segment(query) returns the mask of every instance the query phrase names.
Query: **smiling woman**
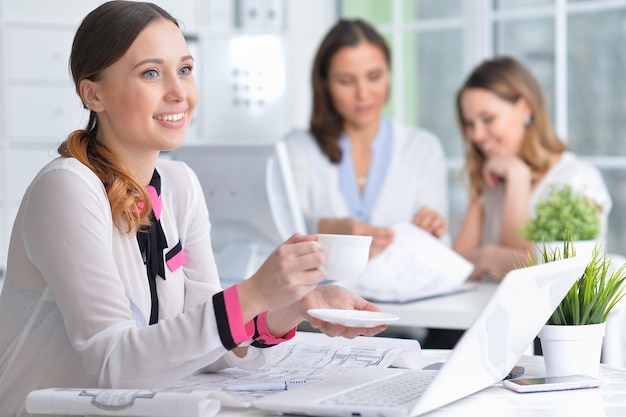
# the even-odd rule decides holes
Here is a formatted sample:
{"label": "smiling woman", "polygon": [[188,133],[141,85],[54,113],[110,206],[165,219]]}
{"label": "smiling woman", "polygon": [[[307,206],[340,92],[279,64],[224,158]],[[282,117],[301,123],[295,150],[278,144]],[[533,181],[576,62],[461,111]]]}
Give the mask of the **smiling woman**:
{"label": "smiling woman", "polygon": [[469,192],[471,199],[468,210],[454,243],[454,248],[475,264],[475,269],[471,278],[497,279],[515,267],[517,259],[524,259],[528,252],[534,252],[533,243],[523,238],[519,233],[534,215],[537,202],[547,199],[553,185],[566,184],[595,203],[602,211],[602,238],[605,234],[608,216],[612,202],[601,175],[595,167],[576,158],[557,137],[552,127],[539,84],[523,63],[511,57],[504,56],[485,61],[470,74],[457,94],[457,115],[464,141],[466,156],[465,171],[468,176]]}
{"label": "smiling woman", "polygon": [[[159,152],[174,149],[184,143],[186,131],[198,102],[198,90],[192,73],[193,59],[189,53],[185,40],[176,24],[166,19],[159,19],[149,24],[139,34],[131,46],[121,58],[94,76],[79,80],[79,93],[84,103],[98,118],[97,141],[120,158],[120,162],[136,176],[144,186],[149,183]],[[135,158],[139,154],[143,156],[139,159]],[[124,126],[123,131],[117,126]]]}
{"label": "smiling woman", "polygon": [[375,335],[386,327],[346,327],[311,317],[306,311],[315,308],[379,311],[375,306],[343,288],[334,285],[316,286],[324,278],[320,268],[326,260],[311,236],[294,235],[276,249],[250,278],[225,290],[221,288],[211,246],[209,216],[197,176],[183,162],[158,159],[160,152],[181,146],[199,98],[193,75],[193,59],[175,19],[155,4],[132,1],[113,1],[104,3],[86,16],[76,33],[69,62],[77,93],[90,114],[86,128],[72,132],[59,148],[60,157],[43,167],[26,191],[15,221],[0,304],[0,416],[27,416],[23,401],[30,391],[46,387],[158,388],[199,370],[213,370],[229,366],[256,366],[264,363],[264,349],[293,337],[297,325],[305,319],[331,336]]}

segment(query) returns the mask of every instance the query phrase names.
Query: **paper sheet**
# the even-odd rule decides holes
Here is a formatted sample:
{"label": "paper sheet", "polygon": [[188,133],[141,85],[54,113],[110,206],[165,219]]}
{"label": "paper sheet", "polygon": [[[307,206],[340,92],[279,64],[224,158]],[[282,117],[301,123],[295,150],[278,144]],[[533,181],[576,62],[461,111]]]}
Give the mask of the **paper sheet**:
{"label": "paper sheet", "polygon": [[[175,386],[170,387],[171,390],[213,390],[232,385],[293,380],[321,381],[337,374],[351,369],[365,367],[387,367],[391,366],[416,369],[421,367],[421,348],[417,340],[378,337],[332,338],[320,333],[306,332],[298,332],[293,339],[270,348],[267,364],[258,370],[246,370],[234,368],[226,369],[214,374],[196,374],[183,379]],[[255,400],[273,392],[221,392],[222,406],[244,406]]]}
{"label": "paper sheet", "polygon": [[391,366],[416,369],[421,367],[421,348],[417,340],[378,337],[332,338],[321,333],[298,332],[293,339],[270,348],[267,363],[261,369],[251,370],[229,368],[213,374],[194,374],[163,390],[70,389],[50,389],[33,391],[28,396],[26,406],[29,413],[46,414],[145,417],[212,417],[223,407],[249,407],[253,400],[275,393],[271,391],[241,392],[223,391],[226,386],[233,385],[295,380],[322,381],[335,375],[355,368],[370,367],[387,367]]}
{"label": "paper sheet", "polygon": [[361,278],[357,280],[335,281],[340,285],[349,288],[365,298],[375,301],[388,302],[401,302],[434,296],[465,288],[463,285],[473,270],[472,264],[441,241],[423,230],[411,224],[399,224],[391,228],[395,231],[394,241],[380,254],[370,260],[366,269]]}

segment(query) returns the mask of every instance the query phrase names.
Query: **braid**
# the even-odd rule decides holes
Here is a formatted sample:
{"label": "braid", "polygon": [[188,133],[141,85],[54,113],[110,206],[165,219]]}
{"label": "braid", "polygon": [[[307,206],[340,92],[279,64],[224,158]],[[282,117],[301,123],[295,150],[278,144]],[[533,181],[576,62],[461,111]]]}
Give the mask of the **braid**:
{"label": "braid", "polygon": [[[110,203],[113,220],[120,229],[125,222],[125,231],[129,233],[137,231],[141,226],[146,226],[150,224],[149,215],[151,208],[149,195],[145,189],[121,163],[107,147],[95,140],[92,134],[86,130],[76,130],[69,135],[66,141],[61,144],[58,149],[59,154],[64,157],[74,157],[94,172],[103,183]],[[117,223],[122,220],[122,224]]]}

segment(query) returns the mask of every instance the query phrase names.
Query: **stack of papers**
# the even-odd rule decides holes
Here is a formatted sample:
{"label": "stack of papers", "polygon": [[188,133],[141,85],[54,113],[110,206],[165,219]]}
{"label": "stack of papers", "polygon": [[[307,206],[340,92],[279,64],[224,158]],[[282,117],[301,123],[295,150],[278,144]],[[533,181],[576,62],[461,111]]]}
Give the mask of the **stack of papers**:
{"label": "stack of papers", "polygon": [[367,299],[380,302],[404,302],[457,292],[473,288],[466,281],[474,268],[472,264],[441,241],[425,231],[411,224],[399,224],[392,228],[395,234],[393,242],[381,253],[370,260],[362,277],[356,280],[336,281],[337,284],[347,287]]}

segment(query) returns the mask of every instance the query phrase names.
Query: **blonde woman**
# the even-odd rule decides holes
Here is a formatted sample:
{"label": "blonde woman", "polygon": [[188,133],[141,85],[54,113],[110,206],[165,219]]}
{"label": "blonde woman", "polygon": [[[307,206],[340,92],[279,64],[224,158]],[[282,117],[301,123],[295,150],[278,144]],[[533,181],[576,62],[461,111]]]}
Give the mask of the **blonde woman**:
{"label": "blonde woman", "polygon": [[604,236],[612,202],[601,174],[595,167],[577,158],[557,136],[552,127],[539,83],[525,65],[513,57],[501,56],[483,62],[471,72],[457,94],[456,106],[458,121],[464,139],[466,158],[465,164],[470,202],[459,232],[453,244],[453,248],[475,264],[475,268],[470,279],[497,279],[513,268],[517,259],[534,250],[534,245],[520,236],[521,229],[533,216],[536,203],[546,198],[552,184],[569,184],[577,192],[582,192],[601,207]]}

